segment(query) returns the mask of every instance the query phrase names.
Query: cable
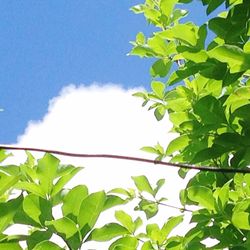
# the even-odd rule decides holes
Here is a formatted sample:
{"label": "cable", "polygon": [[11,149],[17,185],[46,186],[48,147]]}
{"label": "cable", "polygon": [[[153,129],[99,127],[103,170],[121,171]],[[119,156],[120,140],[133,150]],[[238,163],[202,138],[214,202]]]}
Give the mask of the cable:
{"label": "cable", "polygon": [[29,147],[22,147],[7,145],[0,145],[0,149],[8,150],[31,151],[48,153],[66,156],[72,157],[89,158],[107,158],[118,159],[134,161],[144,162],[154,164],[162,165],[179,168],[190,169],[204,171],[212,172],[225,173],[243,173],[248,174],[250,173],[250,169],[248,168],[244,169],[228,168],[221,168],[209,166],[198,166],[186,164],[174,163],[169,162],[165,162],[158,160],[152,160],[143,158],[127,156],[108,154],[89,154],[73,153],[55,150],[37,148]]}

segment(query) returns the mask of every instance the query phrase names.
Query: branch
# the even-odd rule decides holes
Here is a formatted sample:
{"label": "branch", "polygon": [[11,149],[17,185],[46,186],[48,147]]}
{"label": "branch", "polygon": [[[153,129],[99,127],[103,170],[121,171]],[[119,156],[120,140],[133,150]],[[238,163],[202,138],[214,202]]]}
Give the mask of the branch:
{"label": "branch", "polygon": [[158,165],[163,165],[172,167],[188,169],[204,171],[212,172],[225,173],[243,173],[248,174],[250,173],[250,169],[248,168],[244,169],[228,168],[221,168],[210,166],[199,166],[187,164],[176,163],[166,162],[158,160],[152,160],[143,158],[127,156],[108,154],[89,154],[73,153],[62,151],[46,149],[37,148],[29,147],[23,147],[7,145],[0,145],[0,149],[9,150],[29,151],[42,152],[72,157],[89,158],[107,158],[118,159],[134,161],[143,162]]}

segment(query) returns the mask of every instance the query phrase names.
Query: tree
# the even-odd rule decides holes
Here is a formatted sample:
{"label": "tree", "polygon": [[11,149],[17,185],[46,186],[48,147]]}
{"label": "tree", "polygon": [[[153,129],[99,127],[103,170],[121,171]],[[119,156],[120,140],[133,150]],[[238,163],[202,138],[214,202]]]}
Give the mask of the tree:
{"label": "tree", "polygon": [[[64,249],[51,240],[51,236],[55,234],[62,238],[69,249],[79,249],[87,241],[111,241],[109,249],[140,250],[167,249],[177,250],[188,249],[250,249],[250,174],[234,173],[234,169],[248,169],[250,162],[250,44],[249,40],[250,30],[250,5],[248,1],[240,0],[201,0],[208,15],[224,3],[226,9],[216,17],[211,17],[206,24],[198,26],[191,22],[184,23],[181,19],[187,15],[187,11],[178,9],[193,0],[146,0],[144,4],[139,4],[131,9],[136,13],[143,13],[148,22],[157,29],[148,39],[143,33],[138,33],[130,54],[157,59],[150,68],[152,92],[134,93],[144,100],[143,106],[150,104],[149,109],[153,109],[157,120],[161,120],[167,111],[173,126],[173,130],[180,135],[165,148],[160,145],[153,147],[143,147],[146,151],[157,154],[157,161],[169,156],[172,162],[211,166],[232,171],[228,172],[215,172],[201,171],[189,180],[186,188],[180,192],[183,215],[168,217],[162,227],[142,220],[140,216],[136,218],[124,211],[127,203],[135,199],[138,203],[135,210],[144,212],[148,220],[156,215],[160,206],[165,204],[165,198],[156,196],[164,183],[164,179],[160,179],[153,187],[146,176],[132,176],[136,188],[130,189],[117,188],[106,192],[89,193],[86,185],[79,185],[69,190],[65,190],[65,184],[82,169],[69,165],[61,165],[57,158],[47,153],[38,161],[27,151],[27,161],[19,166],[1,164],[0,172],[0,249],[22,249],[20,242],[25,242],[28,249]],[[107,209],[111,209],[120,204],[124,209],[115,212],[116,222],[111,222],[97,229],[95,224],[100,214]],[[181,224],[186,211],[192,212],[191,222],[196,224],[183,236],[171,234],[172,229]],[[24,224],[31,228],[28,235],[6,235],[5,230],[14,224]],[[62,217],[55,219],[51,209],[57,205],[61,205]],[[217,240],[211,248],[207,248],[204,242],[207,238]],[[0,158],[2,163],[9,155],[1,149]],[[185,178],[188,170],[181,168],[179,172],[180,178]],[[212,40],[208,34],[212,32],[216,36]],[[147,225],[145,230],[140,227],[143,223]]]}

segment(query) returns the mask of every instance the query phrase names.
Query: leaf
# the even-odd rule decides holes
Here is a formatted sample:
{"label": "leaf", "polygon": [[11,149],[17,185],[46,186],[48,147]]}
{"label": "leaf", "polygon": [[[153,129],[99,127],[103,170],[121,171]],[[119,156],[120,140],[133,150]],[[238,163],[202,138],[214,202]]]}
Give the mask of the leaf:
{"label": "leaf", "polygon": [[129,201],[123,199],[118,196],[114,195],[107,195],[106,201],[104,205],[103,210],[106,210],[115,206],[125,204]]}
{"label": "leaf", "polygon": [[134,237],[127,236],[122,238],[121,238],[112,243],[108,250],[137,250],[138,242],[138,240]]}
{"label": "leaf", "polygon": [[143,33],[141,32],[139,32],[136,36],[136,43],[140,45],[144,45],[146,40],[146,39]]}
{"label": "leaf", "polygon": [[0,150],[0,162],[2,162],[7,158],[10,156],[12,156],[12,154],[7,154],[5,150],[1,149]]}
{"label": "leaf", "polygon": [[28,237],[27,242],[26,240],[28,248],[30,250],[34,249],[35,245],[36,245],[41,242],[47,240],[49,240],[51,238],[52,234],[52,232],[47,230],[48,231],[37,231],[39,230],[32,232]]}
{"label": "leaf", "polygon": [[14,188],[27,191],[31,193],[35,194],[43,198],[46,198],[46,195],[39,185],[38,185],[34,183],[28,182],[24,182],[24,181],[22,182],[20,181],[14,185]]}
{"label": "leaf", "polygon": [[165,238],[167,238],[171,231],[183,221],[183,215],[179,215],[181,216],[170,217],[168,220],[163,226],[161,230],[164,235]]}
{"label": "leaf", "polygon": [[135,226],[131,216],[129,215],[125,212],[121,210],[115,212],[115,217],[127,230],[131,233],[133,233],[135,229]]}
{"label": "leaf", "polygon": [[210,95],[203,97],[195,103],[193,108],[195,114],[199,115],[199,116],[204,124],[221,124],[222,122],[226,122],[226,120],[224,112],[219,100],[214,97]]}
{"label": "leaf", "polygon": [[218,197],[217,201],[220,209],[222,210],[220,211],[224,211],[226,205],[227,205],[229,198],[229,189],[230,191],[229,187],[232,180],[231,178],[231,180],[227,182],[227,183],[223,185],[223,187],[219,190]]}
{"label": "leaf", "polygon": [[180,136],[170,142],[166,150],[166,155],[172,155],[174,152],[179,151],[186,147],[188,144],[189,146],[190,139],[187,135],[183,135],[181,136]]}
{"label": "leaf", "polygon": [[166,109],[164,105],[161,105],[159,106],[155,109],[154,114],[156,118],[158,121],[162,120],[166,112]]}
{"label": "leaf", "polygon": [[36,222],[42,225],[44,224],[46,220],[52,220],[52,207],[50,202],[34,194],[29,194],[24,198],[23,203],[23,209],[26,214],[32,219]]}
{"label": "leaf", "polygon": [[142,147],[140,150],[144,151],[149,153],[158,154],[158,152],[154,147],[148,146],[144,146],[146,147]]}
{"label": "leaf", "polygon": [[240,229],[246,230],[250,230],[250,214],[248,212],[240,211],[241,212],[237,211],[233,213],[232,218],[232,222],[234,226]]}
{"label": "leaf", "polygon": [[17,183],[20,177],[18,176],[10,176],[5,174],[1,172],[0,173],[0,196],[1,196],[8,190],[13,187],[13,185]]}
{"label": "leaf", "polygon": [[0,233],[2,232],[9,226],[13,219],[16,213],[22,204],[23,198],[24,197],[20,196],[16,198],[8,201],[4,203],[0,203]]}
{"label": "leaf", "polygon": [[160,229],[158,225],[156,224],[148,224],[146,227],[147,236],[154,242],[157,242],[159,246],[160,244],[161,246],[162,242],[166,239],[165,238]]}
{"label": "leaf", "polygon": [[[160,60],[158,60],[154,63],[150,69],[150,73],[152,77],[164,77],[168,74],[170,69],[172,65],[172,62],[168,60],[158,59]],[[164,87],[165,89],[165,84]]]}
{"label": "leaf", "polygon": [[38,161],[37,172],[38,177],[40,182],[41,189],[43,189],[46,194],[49,195],[50,195],[53,188],[53,181],[56,176],[58,167],[59,167],[59,160],[55,157],[50,154],[46,153],[43,158]]}
{"label": "leaf", "polygon": [[69,239],[71,237],[76,233],[78,232],[78,230],[77,226],[73,221],[66,217],[64,217],[59,219],[51,221],[46,221],[45,224],[47,226],[52,226],[55,232],[60,235],[65,239]]}
{"label": "leaf", "polygon": [[60,192],[65,185],[67,183],[81,170],[83,169],[79,167],[73,169],[68,173],[64,175],[57,181],[53,187],[51,194],[51,197],[55,196],[56,194]]}
{"label": "leaf", "polygon": [[154,193],[153,189],[150,184],[146,176],[142,175],[140,176],[133,176],[132,178],[136,186],[140,192],[144,192],[143,191],[150,193],[152,195],[154,195]]}
{"label": "leaf", "polygon": [[91,232],[86,241],[108,241],[119,236],[126,235],[124,234],[129,234],[129,231],[124,227],[116,223],[110,223],[100,228],[95,229]]}
{"label": "leaf", "polygon": [[224,3],[224,0],[210,0],[206,11],[207,15],[208,15],[214,11],[216,9],[223,3]]}
{"label": "leaf", "polygon": [[188,198],[193,201],[198,203],[200,207],[201,206],[206,208],[209,210],[214,210],[214,200],[212,190],[204,186],[192,186],[187,189],[188,194]]}
{"label": "leaf", "polygon": [[21,245],[20,247],[19,243],[14,242],[12,243],[0,243],[0,250],[22,250]]}
{"label": "leaf", "polygon": [[46,240],[44,241],[43,241],[37,244],[33,250],[46,250],[44,249],[49,250],[62,250],[64,249],[60,247],[56,244],[50,241]]}
{"label": "leaf", "polygon": [[147,241],[143,243],[141,250],[154,250],[154,247],[153,247],[151,242],[149,241]]}
{"label": "leaf", "polygon": [[244,53],[242,49],[241,50],[238,46],[230,45],[221,45],[223,46],[218,46],[213,49],[207,53],[209,56],[218,60],[222,62],[228,63],[228,64],[230,68],[230,73],[242,72],[250,68],[250,54],[248,54]]}
{"label": "leaf", "polygon": [[157,203],[143,199],[143,200],[140,201],[139,206],[135,209],[138,210],[143,211],[146,215],[147,219],[149,219],[155,216],[158,212],[158,207]]}
{"label": "leaf", "polygon": [[176,3],[178,3],[178,0],[160,0],[160,6],[159,4],[162,13],[169,19],[171,16],[174,9]]}
{"label": "leaf", "polygon": [[154,191],[154,198],[160,189],[165,183],[165,179],[159,179],[156,184],[156,188],[152,191]]}
{"label": "leaf", "polygon": [[152,81],[151,85],[152,91],[153,89],[154,94],[160,98],[163,98],[164,94],[165,86],[165,84],[159,81]]}
{"label": "leaf", "polygon": [[83,237],[92,229],[96,222],[99,216],[103,209],[106,199],[106,194],[102,191],[94,193],[93,193],[88,196],[82,201],[77,219],[81,232]]}
{"label": "leaf", "polygon": [[88,188],[84,185],[78,185],[70,190],[65,196],[63,199],[62,211],[64,216],[68,216],[71,214],[75,216],[76,217],[79,215],[80,207],[83,200],[87,197],[88,193]]}

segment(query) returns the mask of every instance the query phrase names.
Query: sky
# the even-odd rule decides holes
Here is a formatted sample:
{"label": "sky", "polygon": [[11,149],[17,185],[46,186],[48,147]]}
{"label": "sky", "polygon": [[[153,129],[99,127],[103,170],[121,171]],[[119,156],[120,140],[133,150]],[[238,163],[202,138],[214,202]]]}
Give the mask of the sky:
{"label": "sky", "polygon": [[[141,107],[141,100],[131,96],[134,92],[145,89],[149,89],[150,84],[149,67],[153,61],[125,55],[132,49],[129,41],[133,40],[140,30],[149,35],[152,30],[141,15],[134,15],[128,8],[142,1],[138,0],[74,0],[70,1],[62,0],[24,1],[12,0],[10,1],[1,1],[0,26],[0,86],[1,92],[0,107],[5,110],[0,113],[1,121],[0,144],[15,144],[25,146],[47,148],[80,153],[105,153],[126,155],[151,158],[155,157],[139,150],[144,146],[151,146],[159,142],[165,147],[175,135],[169,133],[171,126],[167,116],[160,122],[157,122],[152,113]],[[144,174],[150,177],[150,181],[154,183],[161,178],[166,178],[167,182],[164,195],[169,198],[169,202],[176,205],[178,201],[178,188],[185,186],[185,182],[181,181],[177,176],[176,170],[163,167],[116,160],[98,159],[83,159],[61,158],[64,163],[71,163],[85,167],[81,174],[70,184],[86,183],[93,192],[102,189],[108,190],[116,186],[132,187],[131,176]],[[189,7],[194,22],[203,24],[205,15],[200,8],[200,3],[196,1]],[[24,161],[24,153],[17,152],[13,161]]]}
{"label": "sky", "polygon": [[[47,111],[49,100],[58,95],[62,88],[70,84],[81,85],[79,84],[90,85],[94,82],[120,84],[126,89],[141,86],[149,88],[150,83],[149,68],[152,62],[148,59],[143,60],[137,57],[125,56],[131,49],[129,42],[133,40],[139,31],[149,34],[152,29],[147,25],[142,15],[136,15],[129,11],[129,7],[142,2],[138,0],[75,0],[71,1],[63,0],[24,1],[12,0],[10,1],[1,1],[0,26],[0,84],[1,94],[0,105],[5,111],[0,113],[1,121],[1,129],[0,133],[1,143],[15,143],[17,136],[23,133],[29,121],[41,119]],[[205,14],[199,8],[201,4],[196,1],[189,8],[193,19],[197,24],[204,21]]]}

